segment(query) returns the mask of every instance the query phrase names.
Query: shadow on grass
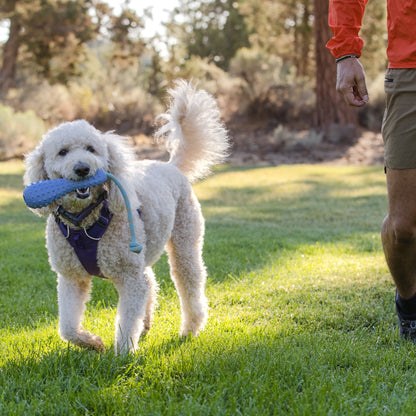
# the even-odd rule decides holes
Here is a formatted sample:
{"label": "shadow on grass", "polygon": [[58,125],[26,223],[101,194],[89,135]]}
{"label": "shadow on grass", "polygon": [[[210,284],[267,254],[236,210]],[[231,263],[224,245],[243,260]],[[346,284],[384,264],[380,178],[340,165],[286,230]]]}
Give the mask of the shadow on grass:
{"label": "shadow on grass", "polygon": [[[371,175],[378,172],[378,168],[359,168],[351,171],[347,177],[330,177],[315,170],[305,180],[293,179],[273,185],[259,183],[254,186],[250,183],[233,187],[228,184],[210,188],[209,197],[201,197],[200,201],[207,218],[204,257],[208,266],[210,278],[217,282],[222,281],[231,275],[234,276],[261,268],[272,260],[278,259],[296,252],[298,248],[317,243],[344,244],[350,245],[352,251],[373,251],[379,247],[379,230],[386,211],[385,178],[381,173],[375,181]],[[245,172],[247,168],[239,168],[234,171]],[[273,172],[278,175],[280,171],[276,168]],[[256,171],[270,168],[257,168]]]}
{"label": "shadow on grass", "polygon": [[[0,383],[3,387],[1,401],[12,409],[18,406],[27,414],[237,414],[363,414],[386,400],[400,403],[397,391],[415,384],[415,352],[405,351],[407,346],[399,345],[396,339],[381,343],[370,343],[368,330],[358,330],[355,338],[342,333],[301,332],[290,326],[285,332],[274,329],[244,333],[217,334],[210,337],[187,341],[169,340],[147,348],[144,342],[136,355],[117,357],[111,352],[103,354],[69,348],[7,362],[0,371]],[[45,396],[56,400],[45,400]],[[385,381],[380,387],[380,379]],[[340,408],[345,401],[345,408]]]}

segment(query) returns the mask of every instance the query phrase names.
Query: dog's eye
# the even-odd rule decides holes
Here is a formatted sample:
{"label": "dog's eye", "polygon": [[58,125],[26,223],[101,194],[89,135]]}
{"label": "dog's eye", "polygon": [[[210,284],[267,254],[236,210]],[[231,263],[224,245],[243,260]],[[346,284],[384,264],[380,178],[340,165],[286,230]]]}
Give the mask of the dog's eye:
{"label": "dog's eye", "polygon": [[68,153],[68,149],[61,149],[58,154],[60,155],[58,156],[66,156]]}
{"label": "dog's eye", "polygon": [[92,153],[95,153],[95,148],[92,146],[88,146],[87,148],[87,152],[88,151]]}

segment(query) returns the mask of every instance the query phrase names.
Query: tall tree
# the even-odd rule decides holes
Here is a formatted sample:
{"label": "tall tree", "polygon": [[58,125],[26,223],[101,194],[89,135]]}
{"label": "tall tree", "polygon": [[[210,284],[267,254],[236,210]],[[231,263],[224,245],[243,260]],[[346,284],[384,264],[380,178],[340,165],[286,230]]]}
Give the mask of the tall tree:
{"label": "tall tree", "polygon": [[312,49],[313,28],[312,25],[312,5],[310,0],[302,0],[302,2],[298,4],[295,23],[295,50],[296,56],[295,60],[296,64],[297,72],[299,76],[307,76],[311,68],[310,61],[310,53]]}
{"label": "tall tree", "polygon": [[[95,37],[98,32],[98,25],[93,22],[92,15],[89,11],[92,6],[100,1],[82,0],[78,1],[68,0],[0,0],[0,20],[8,19],[10,23],[9,37],[4,46],[2,64],[0,72],[0,92],[4,94],[14,85],[18,59],[20,53],[24,53],[26,58],[31,62],[36,64],[36,70],[47,78],[56,77],[52,81],[64,82],[70,76],[76,73],[76,61],[82,54],[84,44]],[[52,58],[61,55],[64,50],[68,55],[66,60],[55,74],[51,73]]]}
{"label": "tall tree", "polygon": [[282,0],[278,1],[272,0],[247,0],[241,4],[241,11],[244,16],[250,31],[250,41],[251,45],[273,55],[281,57],[285,63],[293,65],[295,68],[298,76],[311,76],[314,68],[313,61],[313,23],[312,0]]}
{"label": "tall tree", "polygon": [[[349,106],[336,91],[336,65],[332,56],[325,46],[332,35],[328,25],[328,0],[314,0],[315,32],[316,74],[316,123],[319,128],[328,135],[329,129],[333,126],[350,126],[353,128],[345,131],[339,139],[349,139],[354,134],[353,127],[358,124],[358,116],[356,108]],[[342,130],[341,127],[338,131]]]}
{"label": "tall tree", "polygon": [[387,15],[386,0],[372,0],[367,3],[365,13],[363,20],[363,26],[360,32],[360,36],[366,41],[363,50],[363,54],[360,59],[366,71],[366,77],[370,80],[376,78],[380,73],[384,73],[387,66],[386,45],[387,47]]}
{"label": "tall tree", "polygon": [[240,13],[238,0],[204,0],[200,1],[190,0],[180,0],[180,6],[175,9],[173,14],[172,22],[167,26],[171,36],[176,37],[180,43],[183,43],[187,52],[187,58],[193,55],[204,58],[208,58],[221,68],[226,70],[232,57],[233,57],[238,49],[249,45],[248,30],[242,14]]}
{"label": "tall tree", "polygon": [[3,18],[9,18],[10,23],[9,36],[3,48],[3,63],[0,72],[0,93],[6,93],[13,85],[15,76],[19,45],[19,37],[21,30],[21,22],[19,18],[17,18],[15,12],[17,0],[6,1],[2,0],[0,3],[0,16]]}
{"label": "tall tree", "polygon": [[131,9],[126,6],[122,11],[119,16],[112,15],[110,19],[109,29],[110,33],[110,39],[113,43],[114,47],[113,55],[113,59],[117,60],[122,66],[127,66],[131,64],[131,60],[137,60],[142,54],[146,47],[145,43],[140,36],[140,30],[143,29],[144,23],[142,19]]}

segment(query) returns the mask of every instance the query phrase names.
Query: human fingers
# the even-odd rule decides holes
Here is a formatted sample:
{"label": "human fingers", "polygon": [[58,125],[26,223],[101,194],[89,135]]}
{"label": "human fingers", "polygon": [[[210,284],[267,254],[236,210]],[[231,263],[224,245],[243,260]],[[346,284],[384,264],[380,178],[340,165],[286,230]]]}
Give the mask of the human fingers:
{"label": "human fingers", "polygon": [[368,101],[368,94],[365,81],[365,76],[363,68],[360,62],[355,58],[351,58],[342,61],[337,64],[337,90],[349,105],[359,107],[365,105]]}
{"label": "human fingers", "polygon": [[361,98],[364,103],[367,103],[369,100],[369,96],[366,85],[365,79],[364,75],[357,80],[356,89],[356,91],[357,95]]}

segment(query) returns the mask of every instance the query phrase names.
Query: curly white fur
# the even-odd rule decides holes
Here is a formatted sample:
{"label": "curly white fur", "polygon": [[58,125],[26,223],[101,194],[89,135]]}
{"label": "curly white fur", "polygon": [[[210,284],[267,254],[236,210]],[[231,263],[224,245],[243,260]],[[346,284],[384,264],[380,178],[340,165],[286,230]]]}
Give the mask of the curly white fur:
{"label": "curly white fur", "polygon": [[[83,120],[65,123],[49,131],[37,148],[26,157],[25,184],[50,178],[80,179],[75,167],[80,163],[89,167],[91,176],[100,167],[117,177],[126,190],[134,211],[140,209],[141,215],[135,215],[134,222],[137,238],[144,248],[140,254],[131,253],[128,248],[130,234],[124,202],[118,189],[110,181],[91,190],[88,198],[80,199],[74,191],[46,207],[34,210],[39,215],[48,215],[46,234],[50,265],[58,276],[59,333],[62,338],[82,347],[104,350],[101,338],[83,329],[82,322],[91,287],[92,277],[84,268],[57,225],[52,214],[58,204],[71,213],[79,212],[96,200],[105,187],[108,192],[109,206],[113,216],[108,229],[98,244],[97,263],[102,273],[113,282],[119,293],[115,335],[116,352],[135,351],[140,335],[150,329],[155,304],[157,285],[151,267],[166,248],[169,258],[171,275],[179,295],[182,313],[181,334],[185,335],[191,332],[196,335],[203,327],[207,318],[207,300],[205,296],[206,271],[202,258],[204,223],[199,204],[189,182],[205,176],[213,164],[224,160],[228,147],[226,132],[220,121],[219,112],[214,99],[204,91],[198,91],[191,85],[181,81],[170,93],[172,102],[167,113],[160,117],[168,122],[158,131],[158,137],[170,132],[165,143],[172,156],[168,163],[153,161],[135,161],[134,154],[126,139],[111,132],[102,133]],[[99,218],[99,206],[81,224],[81,228],[88,228]]]}
{"label": "curly white fur", "polygon": [[214,98],[204,90],[199,90],[182,80],[178,80],[176,84],[176,88],[169,90],[170,100],[170,105],[167,113],[161,115],[157,118],[166,123],[156,132],[156,138],[165,137],[165,144],[170,154],[170,162],[179,168],[185,175],[191,183],[208,175],[212,166],[221,162],[227,157],[229,146],[226,131],[221,122],[220,111]]}

